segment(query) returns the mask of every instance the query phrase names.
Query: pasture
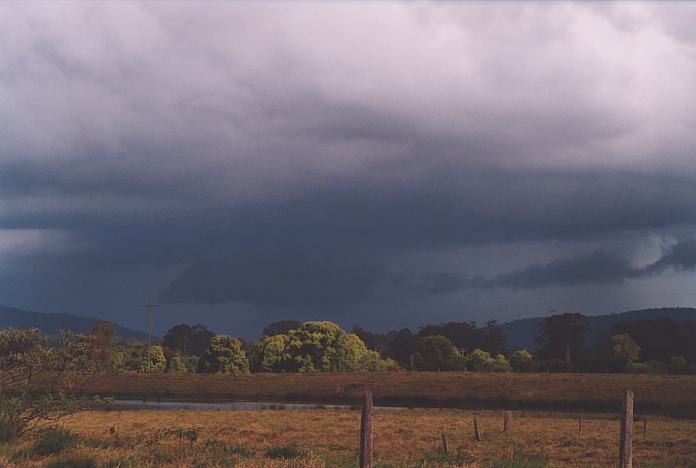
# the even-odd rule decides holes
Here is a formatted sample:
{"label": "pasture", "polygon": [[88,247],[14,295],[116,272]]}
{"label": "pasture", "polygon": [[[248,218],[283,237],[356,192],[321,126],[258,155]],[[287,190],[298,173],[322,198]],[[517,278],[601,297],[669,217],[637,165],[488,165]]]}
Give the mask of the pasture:
{"label": "pasture", "polygon": [[[95,461],[95,466],[114,467],[201,467],[238,466],[357,467],[360,412],[355,410],[275,410],[255,411],[203,410],[167,410],[89,411],[74,415],[60,423],[78,434],[79,444],[57,456],[41,457],[31,455],[31,439],[4,449],[6,461],[13,457],[16,466],[50,466],[51,462],[79,459]],[[619,421],[615,414],[584,414],[582,434],[578,433],[579,416],[575,414],[521,411],[514,413],[511,431],[502,433],[502,414],[498,411],[472,411],[446,409],[380,410],[375,415],[375,467],[428,467],[443,466],[508,467],[613,466],[617,461]],[[636,465],[653,467],[696,466],[696,421],[653,417],[648,420],[646,435],[638,422],[634,443],[634,458]],[[483,439],[477,442],[473,436],[472,419],[478,417]],[[443,455],[440,439],[443,430],[448,436],[449,456]]]}

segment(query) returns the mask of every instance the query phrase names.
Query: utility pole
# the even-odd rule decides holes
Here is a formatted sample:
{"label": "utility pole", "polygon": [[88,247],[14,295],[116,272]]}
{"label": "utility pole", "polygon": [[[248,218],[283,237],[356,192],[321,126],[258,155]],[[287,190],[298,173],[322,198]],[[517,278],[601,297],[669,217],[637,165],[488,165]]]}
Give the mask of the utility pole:
{"label": "utility pole", "polygon": [[148,337],[147,360],[147,372],[150,373],[151,371],[151,357],[152,335],[152,309],[159,306],[158,304],[155,304],[150,301],[142,306],[147,309],[147,325]]}

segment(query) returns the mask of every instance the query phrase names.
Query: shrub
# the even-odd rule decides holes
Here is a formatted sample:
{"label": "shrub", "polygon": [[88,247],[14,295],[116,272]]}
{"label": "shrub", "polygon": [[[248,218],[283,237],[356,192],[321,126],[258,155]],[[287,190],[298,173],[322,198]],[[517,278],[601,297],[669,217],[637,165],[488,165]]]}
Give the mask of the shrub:
{"label": "shrub", "polygon": [[181,358],[186,368],[187,373],[195,373],[198,366],[199,358],[198,356],[184,356]]}
{"label": "shrub", "polygon": [[103,449],[107,449],[112,448],[117,446],[113,441],[93,438],[88,438],[81,441],[81,445],[92,448]]}
{"label": "shrub", "polygon": [[467,368],[473,371],[502,372],[508,372],[512,370],[512,368],[508,360],[504,355],[500,354],[493,357],[487,352],[480,349],[475,349],[464,358]]}
{"label": "shrub", "polygon": [[499,354],[493,359],[491,359],[491,363],[490,370],[494,372],[509,372],[513,370],[507,358],[503,354]]}
{"label": "shrub", "polygon": [[285,446],[274,446],[270,447],[266,450],[265,455],[267,458],[276,459],[289,459],[298,458],[305,455],[305,451],[294,445],[289,445]]}
{"label": "shrub", "polygon": [[672,356],[669,360],[667,366],[668,371],[671,373],[679,374],[683,373],[687,373],[688,367],[687,361],[684,356],[678,355],[680,356]]}
{"label": "shrub", "polygon": [[77,437],[75,433],[66,428],[54,427],[39,429],[37,439],[32,448],[33,453],[40,455],[47,455],[56,454],[68,448],[76,447],[77,443]]}
{"label": "shrub", "polygon": [[510,362],[512,367],[515,371],[522,372],[528,372],[533,370],[533,355],[525,349],[520,349],[513,352],[511,356]]}
{"label": "shrub", "polygon": [[148,358],[147,353],[140,362],[138,369],[138,372],[147,372],[160,373],[165,371],[167,361],[162,347],[158,345],[154,345],[150,347],[149,366],[148,363]]}
{"label": "shrub", "polygon": [[125,372],[127,365],[127,359],[126,354],[122,351],[116,351],[111,354],[110,361],[110,367],[112,372],[118,374]]}
{"label": "shrub", "polygon": [[67,457],[62,457],[49,463],[44,466],[47,468],[97,468],[97,462],[93,458],[82,456],[69,456]]}
{"label": "shrub", "polygon": [[186,366],[179,356],[173,356],[169,361],[167,367],[167,372],[174,374],[187,374],[187,368]]}
{"label": "shrub", "polygon": [[663,374],[667,373],[667,367],[665,363],[658,361],[651,360],[643,363],[631,363],[626,366],[626,371],[631,373],[646,374]]}
{"label": "shrub", "polygon": [[256,453],[251,449],[245,448],[247,447],[233,445],[233,446],[226,445],[223,441],[215,440],[206,440],[203,444],[210,457],[225,460],[230,456],[242,458],[252,458]]}
{"label": "shrub", "polygon": [[19,436],[21,423],[20,424],[21,407],[17,401],[6,397],[4,394],[0,393],[0,442],[10,442]]}

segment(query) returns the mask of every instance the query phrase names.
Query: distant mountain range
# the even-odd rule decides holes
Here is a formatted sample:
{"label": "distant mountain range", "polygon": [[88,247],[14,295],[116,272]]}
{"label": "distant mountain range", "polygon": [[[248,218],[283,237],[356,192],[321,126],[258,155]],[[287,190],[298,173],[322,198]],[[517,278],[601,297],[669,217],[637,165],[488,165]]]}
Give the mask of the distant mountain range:
{"label": "distant mountain range", "polygon": [[[51,334],[61,330],[68,330],[78,333],[85,333],[92,329],[101,319],[61,313],[44,313],[29,311],[8,307],[0,306],[0,328],[25,326],[38,328],[45,333]],[[587,316],[587,321],[590,328],[587,338],[587,343],[595,343],[602,333],[608,332],[617,322],[634,320],[666,318],[678,321],[696,320],[696,308],[678,308],[660,308],[636,310],[615,314]],[[506,343],[509,348],[514,349],[525,348],[532,351],[536,348],[535,339],[540,333],[539,325],[544,317],[536,317],[516,320],[500,324],[506,336]],[[127,328],[114,324],[118,340],[143,340],[147,338],[147,333]]]}
{"label": "distant mountain range", "polygon": [[[587,343],[595,343],[603,333],[608,332],[616,323],[624,321],[655,319],[665,318],[680,321],[696,320],[696,308],[675,307],[677,308],[659,308],[635,310],[622,313],[605,315],[587,316],[587,322],[590,329],[586,339]],[[506,345],[512,349],[524,348],[530,350],[536,349],[535,339],[540,333],[540,323],[544,317],[533,317],[500,324],[506,336]]]}
{"label": "distant mountain range", "polygon": [[[15,327],[34,327],[40,329],[43,333],[52,334],[60,330],[71,331],[77,333],[84,333],[89,331],[95,327],[102,319],[94,318],[62,313],[44,313],[22,310],[10,307],[0,306],[0,328]],[[114,324],[117,339],[128,341],[129,340],[142,340],[147,338],[147,334],[144,332],[127,328]]]}

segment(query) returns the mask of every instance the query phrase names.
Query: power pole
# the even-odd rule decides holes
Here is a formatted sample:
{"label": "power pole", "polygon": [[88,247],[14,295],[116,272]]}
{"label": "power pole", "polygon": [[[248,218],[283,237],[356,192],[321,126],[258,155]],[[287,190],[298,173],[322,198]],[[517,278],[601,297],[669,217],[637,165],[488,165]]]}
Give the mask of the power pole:
{"label": "power pole", "polygon": [[155,304],[150,301],[142,306],[147,309],[147,325],[148,337],[147,360],[147,372],[150,373],[151,371],[151,357],[152,335],[152,309],[159,306],[158,304]]}

